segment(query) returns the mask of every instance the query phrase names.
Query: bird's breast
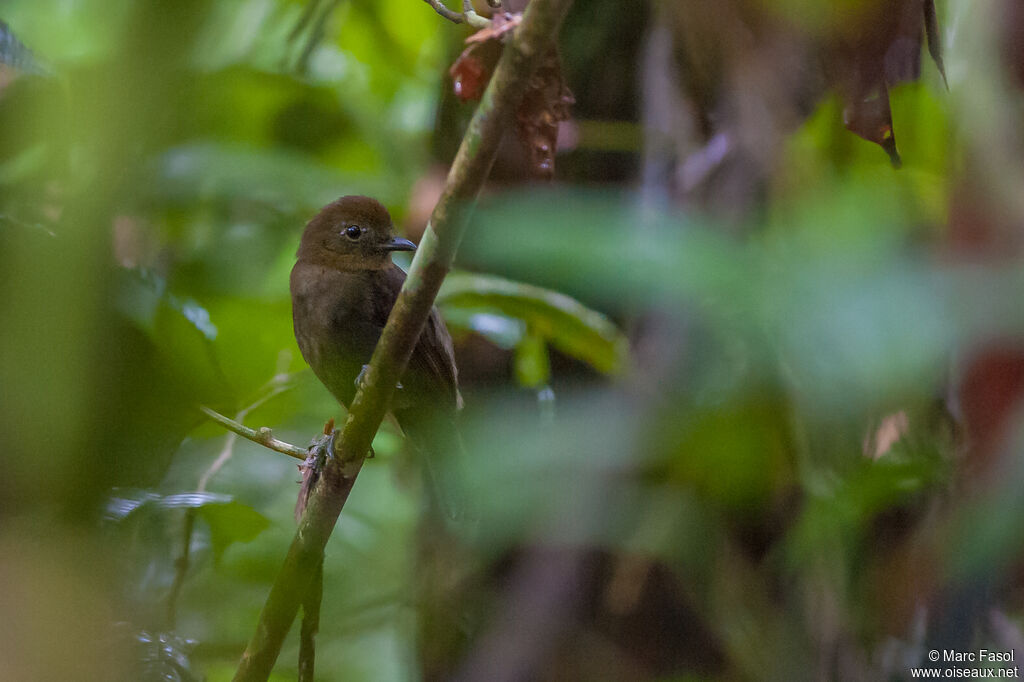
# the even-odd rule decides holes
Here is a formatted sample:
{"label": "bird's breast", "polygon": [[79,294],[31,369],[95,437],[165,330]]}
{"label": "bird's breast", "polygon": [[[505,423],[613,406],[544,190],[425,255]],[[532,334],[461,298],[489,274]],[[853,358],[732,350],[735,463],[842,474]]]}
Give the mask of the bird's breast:
{"label": "bird's breast", "polygon": [[339,400],[348,405],[354,394],[354,383],[363,365],[368,363],[381,332],[381,328],[373,322],[364,287],[355,278],[332,272],[296,266],[292,278],[292,298],[294,331],[301,353],[316,375]]}

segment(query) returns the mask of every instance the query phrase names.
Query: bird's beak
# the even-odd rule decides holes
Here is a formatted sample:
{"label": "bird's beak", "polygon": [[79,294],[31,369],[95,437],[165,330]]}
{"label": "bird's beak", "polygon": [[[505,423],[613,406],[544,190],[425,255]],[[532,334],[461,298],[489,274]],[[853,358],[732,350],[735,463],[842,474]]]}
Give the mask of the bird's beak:
{"label": "bird's beak", "polygon": [[386,251],[416,251],[417,245],[407,239],[395,237],[383,245],[383,249]]}

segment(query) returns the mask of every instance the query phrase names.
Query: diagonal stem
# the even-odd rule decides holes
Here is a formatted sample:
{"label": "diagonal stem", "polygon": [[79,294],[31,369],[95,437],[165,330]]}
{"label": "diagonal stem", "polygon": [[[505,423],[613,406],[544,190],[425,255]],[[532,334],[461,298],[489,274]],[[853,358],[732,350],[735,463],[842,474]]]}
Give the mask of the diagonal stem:
{"label": "diagonal stem", "polygon": [[434,210],[406,280],[373,355],[367,374],[350,408],[336,450],[338,456],[329,461],[311,499],[263,609],[255,633],[243,655],[234,682],[267,681],[287,633],[316,572],[316,568],[398,382],[406,366],[466,228],[466,205],[476,198],[494,162],[497,147],[539,61],[550,49],[572,0],[532,0],[513,39],[506,44],[501,60],[465,135],[448,176],[444,192]]}

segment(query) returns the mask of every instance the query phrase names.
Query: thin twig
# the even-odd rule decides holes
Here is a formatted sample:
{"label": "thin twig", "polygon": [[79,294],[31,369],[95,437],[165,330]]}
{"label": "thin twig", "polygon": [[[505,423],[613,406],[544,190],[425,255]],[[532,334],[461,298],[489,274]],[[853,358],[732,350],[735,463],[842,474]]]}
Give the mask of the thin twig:
{"label": "thin twig", "polygon": [[266,602],[234,678],[235,682],[263,682],[268,679],[287,633],[312,582],[326,546],[419,337],[466,228],[467,208],[475,201],[494,162],[498,145],[515,107],[519,105],[537,65],[550,49],[572,0],[532,0],[512,40],[506,43],[501,59],[466,132],[447,179],[444,191],[435,207],[407,277],[372,356],[366,376],[357,391],[335,448],[336,457],[328,460]]}
{"label": "thin twig", "polygon": [[[175,561],[175,576],[167,598],[167,627],[170,632],[176,629],[177,604],[190,565],[191,549],[191,540],[194,529],[195,519],[195,508],[188,508],[185,513],[183,524],[181,552]],[[233,433],[227,438],[232,439],[236,438]]]}
{"label": "thin twig", "polygon": [[476,13],[472,4],[472,0],[463,0],[463,16],[467,24],[478,29],[489,27],[492,24],[490,20]]}
{"label": "thin twig", "polygon": [[[196,488],[196,492],[205,492],[211,480],[231,458],[239,435],[250,437],[244,432],[250,432],[261,438],[263,433],[269,434],[269,429],[257,431],[245,427],[240,423],[253,410],[261,406],[289,388],[287,382],[275,377],[269,384],[270,390],[254,402],[237,413],[234,421],[204,406],[199,407],[203,412],[232,431],[227,437],[216,459],[199,478]],[[198,508],[191,507],[186,510],[183,523],[181,552],[175,562],[175,577],[168,595],[167,612],[168,629],[173,630],[176,626],[177,604],[190,564],[191,543]],[[297,447],[271,438],[276,443],[298,451]],[[276,450],[282,451],[260,440],[256,440],[261,444]],[[301,459],[306,458],[306,452],[302,450]],[[296,456],[290,451],[284,453]]]}
{"label": "thin twig", "polygon": [[287,41],[292,42],[297,41],[298,38],[312,19],[316,12],[316,10],[319,5],[319,0],[310,0],[303,9],[302,13],[289,35]]}
{"label": "thin twig", "polygon": [[319,15],[314,23],[309,36],[305,44],[296,61],[295,68],[297,72],[304,72],[308,69],[309,61],[313,51],[323,38],[327,21],[336,8],[340,4],[341,0],[332,0]]}
{"label": "thin twig", "polygon": [[454,23],[459,24],[463,23],[463,19],[462,15],[448,8],[439,0],[423,0],[428,4],[442,17]]}
{"label": "thin twig", "polygon": [[199,406],[201,410],[210,418],[236,434],[270,449],[304,461],[308,454],[307,449],[296,446],[273,437],[271,429],[263,426],[258,430],[247,427],[205,406]]}
{"label": "thin twig", "polygon": [[[191,542],[194,530],[197,513],[197,508],[191,507],[185,511],[183,523],[181,552],[175,562],[175,577],[168,595],[167,608],[168,628],[173,631],[176,627],[177,603],[190,566],[191,550]],[[197,492],[205,492],[210,480],[224,465],[231,458],[238,435],[233,432],[228,434],[218,456],[200,478],[197,484]],[[239,412],[237,419],[243,419],[245,410]]]}

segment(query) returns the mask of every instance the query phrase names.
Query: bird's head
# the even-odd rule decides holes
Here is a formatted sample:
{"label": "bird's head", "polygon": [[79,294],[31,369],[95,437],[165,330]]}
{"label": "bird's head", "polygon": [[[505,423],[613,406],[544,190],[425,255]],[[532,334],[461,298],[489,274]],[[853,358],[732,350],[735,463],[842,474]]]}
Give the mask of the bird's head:
{"label": "bird's head", "polygon": [[324,207],[307,225],[302,237],[297,255],[299,259],[340,270],[356,270],[377,269],[385,267],[390,261],[390,253],[394,251],[413,251],[417,248],[411,241],[395,236],[393,223],[387,210],[376,200],[363,196],[344,196]]}

